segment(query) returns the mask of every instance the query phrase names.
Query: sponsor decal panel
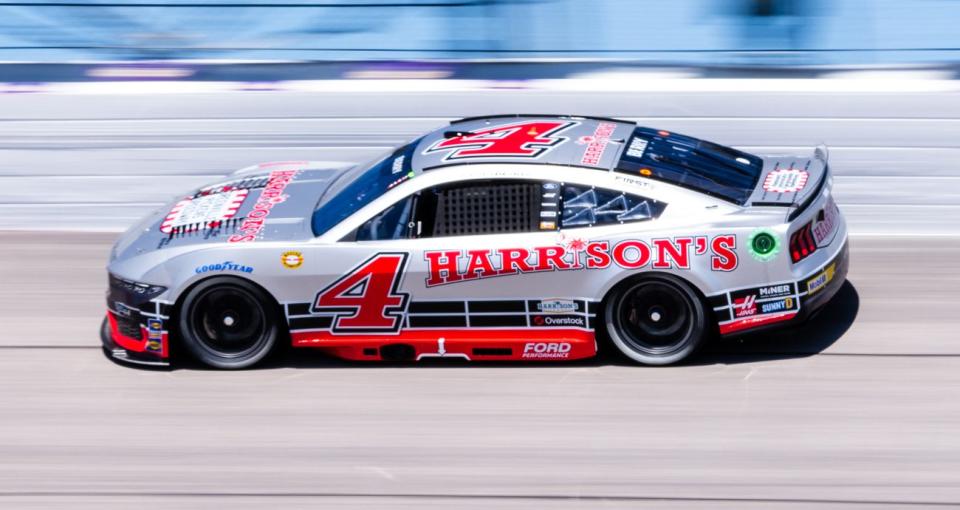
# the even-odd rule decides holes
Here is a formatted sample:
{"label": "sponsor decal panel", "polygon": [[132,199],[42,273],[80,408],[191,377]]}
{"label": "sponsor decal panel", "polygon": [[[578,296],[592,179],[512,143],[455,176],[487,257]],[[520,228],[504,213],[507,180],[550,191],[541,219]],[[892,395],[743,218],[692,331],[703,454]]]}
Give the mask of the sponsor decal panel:
{"label": "sponsor decal panel", "polygon": [[839,210],[832,197],[823,210],[823,219],[815,221],[811,229],[817,246],[821,247],[829,244],[836,232],[837,226],[837,221],[839,217]]}
{"label": "sponsor decal panel", "polygon": [[527,359],[566,359],[569,357],[572,345],[566,342],[529,342],[524,345],[522,354],[522,358]]}
{"label": "sponsor decal panel", "polygon": [[607,241],[590,241],[575,239],[554,245],[531,248],[509,248],[464,250],[447,250],[425,251],[424,256],[428,264],[429,274],[425,281],[428,287],[502,276],[537,272],[604,269],[615,265],[625,269],[649,268],[691,270],[693,258],[708,256],[711,270],[725,272],[733,271],[738,265],[735,234],[710,237],[704,236],[671,238],[648,241],[627,239],[614,243]]}
{"label": "sponsor decal panel", "polygon": [[757,289],[758,293],[757,294],[760,299],[766,299],[790,296],[795,294],[794,284],[790,283],[791,284],[784,284],[761,287]]}
{"label": "sponsor decal panel", "polygon": [[263,230],[265,221],[275,206],[285,201],[289,197],[284,192],[286,188],[294,179],[298,173],[298,170],[275,170],[270,173],[266,185],[261,191],[254,206],[241,223],[236,233],[228,238],[228,243],[254,242]]}
{"label": "sponsor decal panel", "polygon": [[303,253],[299,251],[286,251],[281,254],[281,262],[284,267],[290,269],[297,269],[301,267],[304,261]]}
{"label": "sponsor decal panel", "polygon": [[175,228],[183,228],[187,231],[193,231],[203,228],[219,226],[222,222],[233,218],[244,202],[249,192],[247,189],[237,189],[209,194],[202,194],[179,201],[171,210],[161,224],[160,231],[165,234],[171,234]]}
{"label": "sponsor decal panel", "polygon": [[146,350],[153,352],[162,352],[163,328],[163,322],[158,319],[147,319],[147,337]]}
{"label": "sponsor decal panel", "polygon": [[255,270],[253,267],[235,263],[231,261],[224,261],[224,262],[202,265],[195,268],[195,274],[201,274],[211,272],[220,272],[229,271],[245,273],[251,273]]}
{"label": "sponsor decal panel", "polygon": [[825,269],[809,280],[806,283],[808,295],[811,296],[822,290],[833,280],[836,270],[836,262],[832,262]]}
{"label": "sponsor decal panel", "polygon": [[756,294],[748,294],[734,299],[733,306],[735,311],[734,315],[738,318],[756,315],[757,311],[756,298]]}
{"label": "sponsor decal panel", "polygon": [[796,293],[796,287],[794,283],[781,284],[764,286],[736,291],[731,293],[733,302],[734,320],[741,319],[796,310],[799,303]]}
{"label": "sponsor decal panel", "polygon": [[604,153],[617,126],[613,123],[607,122],[600,122],[592,135],[581,137],[577,142],[581,144],[585,144],[586,148],[580,162],[581,164],[591,166],[599,166]]}
{"label": "sponsor decal panel", "polygon": [[631,141],[626,153],[628,156],[636,158],[642,158],[647,147],[649,142],[641,137],[636,137]]}
{"label": "sponsor decal panel", "polygon": [[585,317],[578,315],[531,315],[530,325],[533,327],[575,327],[584,328],[587,326]]}
{"label": "sponsor decal panel", "polygon": [[559,314],[568,313],[580,312],[580,307],[578,302],[571,300],[557,299],[541,300],[536,307],[539,312],[547,314],[555,313]]}
{"label": "sponsor decal panel", "polygon": [[797,299],[790,297],[770,301],[759,303],[761,314],[767,314],[778,313],[795,310],[797,303]]}
{"label": "sponsor decal panel", "polygon": [[406,158],[406,155],[400,155],[399,157],[395,158],[393,162],[392,161],[391,172],[392,174],[396,174],[400,173],[403,169],[403,165]]}
{"label": "sponsor decal panel", "polygon": [[161,334],[163,329],[163,324],[162,320],[156,319],[147,319],[147,329],[151,336]]}
{"label": "sponsor decal panel", "polygon": [[768,192],[781,193],[791,193],[803,190],[809,177],[808,172],[798,169],[781,169],[772,171],[766,177],[763,184],[763,189]]}

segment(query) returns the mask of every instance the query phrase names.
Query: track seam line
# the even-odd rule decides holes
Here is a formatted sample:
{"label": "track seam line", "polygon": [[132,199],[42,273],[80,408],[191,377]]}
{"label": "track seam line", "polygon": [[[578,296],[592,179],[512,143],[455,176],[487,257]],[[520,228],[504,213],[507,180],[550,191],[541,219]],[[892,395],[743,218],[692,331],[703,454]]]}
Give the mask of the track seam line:
{"label": "track seam line", "polygon": [[365,494],[361,493],[287,492],[139,492],[108,491],[90,492],[69,491],[59,492],[27,491],[0,492],[0,497],[136,497],[209,498],[213,497],[238,498],[276,497],[281,498],[330,498],[359,499],[363,498],[380,499],[484,500],[601,501],[644,502],[780,503],[832,504],[890,506],[921,506],[950,507],[960,505],[960,502],[881,500],[830,499],[804,498],[755,498],[713,497],[631,496],[560,495],[546,494],[488,494],[386,493]]}

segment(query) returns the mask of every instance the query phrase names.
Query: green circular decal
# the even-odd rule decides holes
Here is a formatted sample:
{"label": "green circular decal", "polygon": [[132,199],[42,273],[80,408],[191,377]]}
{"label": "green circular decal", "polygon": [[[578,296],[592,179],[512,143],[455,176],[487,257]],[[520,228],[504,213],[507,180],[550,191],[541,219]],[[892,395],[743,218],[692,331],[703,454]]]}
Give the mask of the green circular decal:
{"label": "green circular decal", "polygon": [[751,254],[759,260],[766,261],[775,257],[779,251],[779,244],[774,234],[768,231],[761,230],[756,232],[750,237],[749,246]]}

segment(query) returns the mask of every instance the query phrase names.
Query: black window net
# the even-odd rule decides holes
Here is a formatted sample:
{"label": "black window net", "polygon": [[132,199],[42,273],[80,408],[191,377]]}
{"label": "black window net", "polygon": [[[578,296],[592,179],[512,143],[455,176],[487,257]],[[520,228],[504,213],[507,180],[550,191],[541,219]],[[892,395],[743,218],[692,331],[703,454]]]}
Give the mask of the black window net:
{"label": "black window net", "polygon": [[438,236],[446,236],[530,232],[539,230],[541,187],[538,182],[517,182],[463,186],[452,188],[441,189],[436,192],[437,206],[437,215],[433,235]]}

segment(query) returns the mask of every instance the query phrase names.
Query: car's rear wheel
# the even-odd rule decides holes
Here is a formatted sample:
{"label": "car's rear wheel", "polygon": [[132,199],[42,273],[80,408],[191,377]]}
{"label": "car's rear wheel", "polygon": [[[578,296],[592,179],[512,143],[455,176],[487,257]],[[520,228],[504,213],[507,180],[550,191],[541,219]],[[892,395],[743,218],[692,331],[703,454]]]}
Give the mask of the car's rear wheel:
{"label": "car's rear wheel", "polygon": [[676,363],[692,355],[703,342],[708,333],[706,314],[702,300],[695,290],[680,279],[667,275],[651,275],[627,281],[615,288],[607,299],[604,309],[607,332],[612,342],[624,355],[637,362],[649,365],[666,365]]}
{"label": "car's rear wheel", "polygon": [[257,286],[243,279],[230,277],[217,277],[202,282],[188,292],[180,308],[179,327],[183,343],[196,359],[211,367],[227,369],[240,369],[252,366],[266,357],[273,348],[280,333],[277,309],[272,299]]}

